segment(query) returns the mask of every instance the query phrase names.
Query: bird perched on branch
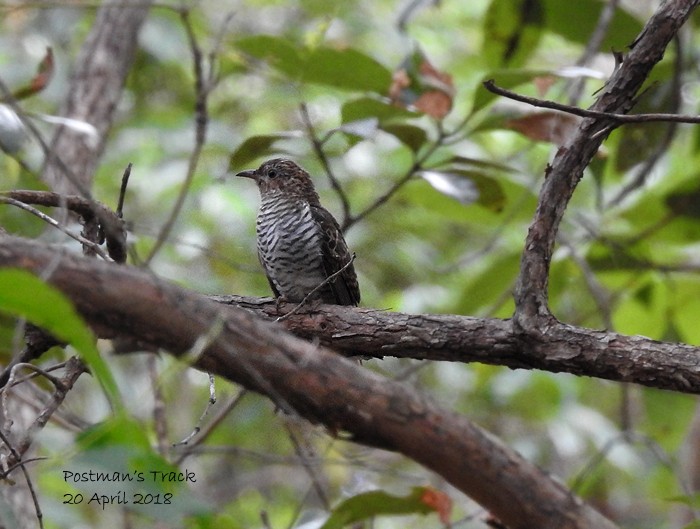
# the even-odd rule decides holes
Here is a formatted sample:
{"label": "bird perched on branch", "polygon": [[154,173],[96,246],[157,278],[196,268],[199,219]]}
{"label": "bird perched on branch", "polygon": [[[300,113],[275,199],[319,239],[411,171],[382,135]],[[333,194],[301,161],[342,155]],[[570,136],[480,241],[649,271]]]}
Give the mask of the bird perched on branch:
{"label": "bird perched on branch", "polygon": [[305,300],[342,305],[357,305],[360,300],[359,286],[353,264],[354,255],[350,253],[338,223],[330,213],[322,207],[312,181],[308,173],[291,160],[278,158],[264,162],[258,169],[239,172],[237,176],[252,178],[257,184],[262,198],[256,224],[258,255],[274,295],[287,301],[299,303]]}

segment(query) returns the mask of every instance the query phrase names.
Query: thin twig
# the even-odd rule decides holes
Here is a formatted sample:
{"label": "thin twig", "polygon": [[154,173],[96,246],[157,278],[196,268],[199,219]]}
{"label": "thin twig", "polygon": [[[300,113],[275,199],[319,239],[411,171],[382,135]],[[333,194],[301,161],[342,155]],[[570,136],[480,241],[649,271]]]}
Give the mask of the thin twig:
{"label": "thin twig", "polygon": [[497,86],[494,80],[492,79],[483,82],[485,88],[495,94],[537,107],[552,109],[586,118],[601,118],[616,122],[620,124],[633,123],[665,122],[684,123],[688,123],[695,124],[700,123],[700,116],[696,116],[667,113],[635,114],[621,114],[604,112],[584,109],[577,107],[523,95]]}
{"label": "thin twig", "polygon": [[342,224],[342,230],[344,231],[367,216],[375,210],[384,204],[408,182],[412,179],[415,175],[422,167],[422,165],[433,152],[441,145],[445,135],[441,134],[433,145],[420,159],[416,160],[403,176],[396,181],[389,189],[380,196],[371,204],[362,211]]}
{"label": "thin twig", "polygon": [[[642,165],[634,179],[622,188],[616,196],[609,203],[606,208],[617,206],[632,192],[642,186],[653,169],[669,148],[678,129],[677,124],[672,122],[669,125],[664,135],[659,144],[645,161]],[[681,77],[683,73],[683,68],[684,58],[682,50],[682,40],[676,35],[673,40],[675,44],[676,50],[674,61],[674,71],[671,80],[671,103],[674,110],[679,110],[681,103]]]}
{"label": "thin twig", "polygon": [[332,187],[338,196],[341,202],[343,213],[343,220],[341,224],[345,225],[348,220],[351,216],[349,200],[345,192],[331,169],[330,164],[323,148],[323,140],[319,139],[317,135],[309,114],[307,105],[301,102],[300,109],[301,117],[316,154],[324,168]]}
{"label": "thin twig", "polygon": [[126,234],[123,221],[111,210],[104,205],[94,200],[76,195],[67,195],[46,191],[22,190],[14,190],[10,191],[0,192],[0,196],[8,197],[23,203],[65,209],[73,212],[82,217],[85,222],[93,221],[96,217],[99,221],[101,230],[106,239],[107,250],[109,255],[115,262],[122,263],[126,260]]}
{"label": "thin twig", "polygon": [[12,205],[28,212],[36,216],[46,223],[59,230],[83,245],[88,247],[105,260],[108,261],[113,261],[102,248],[97,244],[70,230],[59,223],[59,222],[35,208],[25,203],[6,196],[0,195],[0,202]]}
{"label": "thin twig", "polygon": [[128,184],[132,167],[132,163],[130,162],[125,169],[122,178],[118,203],[116,210],[116,214],[119,218],[123,218],[123,209],[125,198],[126,191]]}
{"label": "thin twig", "polygon": [[175,203],[156,240],[149,254],[143,262],[143,266],[147,267],[168,239],[176,221],[180,214],[186,199],[191,189],[199,159],[205,142],[208,123],[207,99],[208,91],[204,81],[204,72],[202,55],[191,24],[188,9],[183,9],[180,13],[181,19],[185,28],[192,55],[195,81],[195,145],[189,160],[186,176]]}
{"label": "thin twig", "polygon": [[[302,441],[298,437],[291,423],[283,420],[284,426],[295,452],[299,459],[311,482],[312,487],[326,511],[330,511],[331,505],[327,494],[322,483],[316,467],[312,462],[319,459],[316,455],[314,449],[309,442],[302,445]],[[310,453],[306,453],[307,449]],[[291,519],[296,519],[296,516]]]}
{"label": "thin twig", "polygon": [[279,322],[298,312],[317,291],[332,281],[350,266],[351,266],[355,259],[355,254],[353,253],[350,260],[341,268],[326,278],[312,290],[289,312],[277,318],[275,321]]}
{"label": "thin twig", "polygon": [[37,142],[45,158],[54,160],[57,166],[68,180],[71,182],[84,198],[91,198],[91,194],[89,189],[85,187],[57,153],[53,151],[41,134],[39,130],[30,119],[27,118],[26,114],[16,101],[10,90],[4,82],[0,79],[0,91],[3,97],[3,103],[8,105],[16,114],[33,137]]}
{"label": "thin twig", "polygon": [[[28,487],[33,503],[40,529],[43,529],[43,514],[35,491],[31,479],[19,452],[14,447],[10,442],[1,429],[0,430],[0,439],[8,448],[12,456],[16,460],[8,466],[11,470],[15,468],[20,467]],[[10,470],[6,473],[0,470],[0,478],[5,479]]]}
{"label": "thin twig", "polygon": [[[576,66],[584,66],[598,53],[615,14],[619,0],[608,0],[601,10],[599,17],[594,30],[587,42],[585,50],[576,62]],[[580,99],[586,80],[582,78],[578,78],[572,83],[573,88],[569,99],[570,105],[575,105]]]}
{"label": "thin twig", "polygon": [[159,382],[157,363],[157,356],[150,354],[146,361],[149,381],[152,388],[153,402],[153,407],[152,411],[154,427],[158,452],[161,456],[166,457],[168,448],[168,431],[167,410],[161,385]]}
{"label": "thin twig", "polygon": [[208,373],[209,383],[209,390],[210,396],[204,409],[191,433],[182,440],[172,446],[187,445],[191,439],[193,439],[201,430],[201,425],[208,414],[210,410],[217,401],[216,397],[215,382],[214,374]]}
{"label": "thin twig", "polygon": [[[200,445],[212,434],[215,429],[223,420],[242,400],[244,396],[248,393],[247,389],[243,388],[223,407],[206,427],[199,427],[199,423],[195,429],[199,428],[197,436],[193,443],[189,443],[193,436],[187,438],[188,443],[184,450],[176,460],[175,463],[177,465],[181,464],[188,456],[195,452],[195,449]],[[182,441],[179,445],[185,444],[185,440]],[[203,413],[199,421],[206,415]]]}

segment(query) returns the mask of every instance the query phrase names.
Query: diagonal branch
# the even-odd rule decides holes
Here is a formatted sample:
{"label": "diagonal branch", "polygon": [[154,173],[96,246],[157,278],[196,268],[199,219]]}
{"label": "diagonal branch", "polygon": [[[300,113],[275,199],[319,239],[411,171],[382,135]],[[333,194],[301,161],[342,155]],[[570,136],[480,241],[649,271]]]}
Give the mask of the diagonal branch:
{"label": "diagonal branch", "polygon": [[[208,334],[212,321],[222,321],[221,330],[193,361],[195,367],[219,375],[272,398],[310,421],[323,424],[333,433],[346,432],[355,442],[401,453],[436,472],[485,507],[508,528],[555,527],[562,529],[613,529],[614,525],[555,480],[466,418],[441,407],[411,387],[383,377],[339,356],[324,347],[293,337],[280,326],[266,322],[241,309],[223,306],[161,280],[141,270],[71,255],[62,255],[48,282],[69,296],[82,316],[100,334],[117,330],[136,339],[155,344],[177,356],[185,356],[201,336]],[[45,245],[3,235],[0,239],[0,267],[19,267],[39,273],[56,255],[55,250]]]}
{"label": "diagonal branch", "polygon": [[[547,168],[546,177],[539,195],[538,206],[525,243],[519,275],[514,294],[516,306],[514,321],[518,329],[537,335],[558,324],[551,315],[548,304],[548,283],[549,267],[559,226],[570,199],[583,173],[607,135],[617,123],[610,117],[597,116],[584,118],[566,145],[560,147],[551,165]],[[604,113],[623,114],[629,111],[634,104],[636,95],[654,65],[660,61],[666,47],[697,5],[698,0],[669,0],[662,4],[633,43],[619,68],[615,71],[591,110]]]}

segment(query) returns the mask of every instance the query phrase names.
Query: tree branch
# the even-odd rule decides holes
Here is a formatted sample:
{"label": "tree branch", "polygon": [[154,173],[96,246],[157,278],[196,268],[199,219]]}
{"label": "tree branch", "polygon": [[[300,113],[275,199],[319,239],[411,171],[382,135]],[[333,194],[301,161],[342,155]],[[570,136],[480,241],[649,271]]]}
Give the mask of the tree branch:
{"label": "tree branch", "polygon": [[6,197],[27,204],[59,208],[65,208],[81,217],[86,225],[96,218],[105,237],[109,255],[115,262],[122,263],[126,261],[127,252],[125,222],[105,205],[94,200],[75,195],[66,195],[45,191],[24,190],[0,191],[0,197]]}
{"label": "tree branch", "polygon": [[[324,305],[319,311],[290,314],[296,305],[281,303],[280,308],[286,328],[297,336],[315,340],[346,355],[359,355],[380,358],[385,356],[455,362],[476,362],[512,368],[538,369],[633,383],[658,388],[690,393],[700,393],[700,373],[697,369],[700,348],[683,344],[656,341],[642,336],[629,336],[613,332],[594,330],[553,322],[546,336],[524,336],[515,330],[512,320],[433,314],[416,315],[371,309]],[[280,316],[273,298],[253,298],[237,296],[208,296],[214,301],[239,307],[271,321]]]}
{"label": "tree branch", "polygon": [[[195,367],[221,376],[268,396],[284,409],[326,426],[335,435],[345,432],[356,442],[402,453],[436,472],[485,507],[510,529],[538,527],[613,529],[614,525],[573,495],[566,488],[464,417],[442,408],[412,388],[369,371],[323,347],[293,337],[278,325],[263,321],[246,311],[218,304],[133,268],[70,255],[62,255],[48,282],[69,296],[78,311],[99,335],[113,336],[117,331],[138,340],[154,344],[192,362]],[[0,239],[0,267],[19,267],[37,273],[57,258],[55,250],[44,245],[3,235]],[[193,358],[189,357],[200,336],[211,336],[207,347]],[[492,342],[492,349],[498,352],[499,344]],[[218,332],[212,337],[212,321]]]}
{"label": "tree branch", "polygon": [[[539,195],[538,206],[524,246],[520,271],[514,294],[516,307],[514,322],[519,330],[534,335],[548,332],[553,328],[560,328],[551,314],[548,305],[548,283],[549,267],[559,226],[570,199],[583,173],[609,132],[613,129],[617,122],[609,117],[596,116],[584,118],[567,144],[560,147],[551,165],[546,172],[546,178]],[[668,0],[662,4],[633,43],[621,66],[614,72],[591,110],[604,113],[623,114],[629,111],[635,101],[635,96],[655,64],[661,60],[666,47],[697,5],[698,0]]]}
{"label": "tree branch", "polygon": [[684,115],[669,113],[627,114],[623,114],[585,109],[578,107],[557,102],[523,95],[518,93],[498,86],[492,78],[481,83],[487,90],[495,94],[540,108],[545,108],[583,117],[604,119],[621,124],[631,124],[665,122],[696,124],[700,123],[700,116]]}

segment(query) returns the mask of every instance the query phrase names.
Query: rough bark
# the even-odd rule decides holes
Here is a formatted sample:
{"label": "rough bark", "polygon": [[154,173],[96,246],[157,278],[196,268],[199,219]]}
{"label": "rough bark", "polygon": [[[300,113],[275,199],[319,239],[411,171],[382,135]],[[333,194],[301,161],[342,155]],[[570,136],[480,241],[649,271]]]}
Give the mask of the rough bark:
{"label": "rough bark", "polygon": [[[485,507],[510,529],[540,528],[563,529],[587,528],[604,529],[616,526],[572,494],[565,487],[463,416],[444,409],[411,388],[373,373],[323,347],[299,339],[284,331],[280,325],[266,322],[244,310],[219,304],[139,270],[64,253],[38,243],[0,235],[0,267],[19,267],[37,274],[52,269],[48,282],[67,294],[80,313],[99,335],[113,338],[116,331],[133,339],[157,345],[209,372],[218,374],[269,397],[282,409],[323,425],[334,435],[346,435],[356,442],[402,453],[436,472]],[[208,347],[194,357],[188,352],[202,336],[209,336]]]}
{"label": "rough bark", "polygon": [[[548,305],[548,290],[549,268],[560,223],[575,189],[585,170],[603,142],[616,125],[613,120],[602,118],[585,118],[566,144],[559,149],[547,172],[545,181],[538,197],[538,206],[525,243],[525,250],[522,255],[520,272],[515,290],[516,311],[514,317],[514,322],[522,332],[532,334],[536,340],[539,333],[560,325],[551,314]],[[663,57],[667,45],[676,34],[698,4],[698,0],[666,0],[649,20],[612,76],[591,109],[595,111],[626,114],[634,105],[639,90],[653,68]],[[566,327],[559,330],[566,334]]]}
{"label": "rough bark", "polygon": [[386,356],[459,362],[477,362],[515,368],[538,369],[633,383],[651,387],[690,393],[700,393],[700,348],[683,344],[653,340],[642,336],[629,336],[613,332],[583,328],[557,322],[537,335],[523,335],[510,319],[496,319],[449,315],[427,314],[416,315],[363,308],[352,309],[330,305],[324,306],[319,310],[289,313],[297,307],[291,303],[278,306],[273,300],[235,296],[209,296],[215,301],[240,307],[270,320],[280,317],[287,329],[296,335],[315,340],[348,356],[359,355],[380,358]]}
{"label": "rough bark", "polygon": [[[246,311],[218,304],[137,270],[72,256],[36,243],[0,235],[0,266],[20,267],[38,273],[51,268],[49,282],[64,292],[101,337],[124,337],[168,350],[202,368],[265,394],[284,409],[325,425],[334,434],[347,433],[354,441],[402,453],[437,472],[488,509],[509,528],[608,528],[614,525],[568,492],[564,487],[465,418],[445,410],[415,391],[356,366],[325,348],[298,339]],[[283,324],[303,336],[312,336],[352,354],[390,355],[461,361],[478,361],[518,367],[563,371],[698,393],[700,356],[697,348],[569,326],[557,321],[549,312],[547,294],[549,267],[559,224],[585,167],[614,124],[603,118],[584,119],[576,135],[557,154],[549,170],[525,247],[515,296],[517,309],[513,320],[490,320],[453,316],[409,315],[359,309],[323,307],[323,312],[290,315]],[[138,27],[137,10],[148,8],[146,2],[125,10],[122,4],[107,4],[95,24],[104,30],[107,39],[91,38],[84,49],[103,43],[103,50],[114,50],[116,63],[86,51],[76,79],[82,79],[84,92],[76,91],[66,107],[66,116],[88,121],[104,132],[108,129],[117,99],[111,91],[122,89],[124,71],[114,66],[132,53],[135,33],[110,34],[119,17],[133,16],[129,25]],[[662,5],[631,48],[620,68],[605,86],[593,110],[627,112],[650,69],[662,56],[666,45],[687,18],[698,1],[669,0]],[[81,190],[88,183],[104,143],[94,149],[66,131],[59,131],[52,147],[78,177],[72,184]],[[209,336],[209,346],[193,359],[186,353],[201,336]],[[46,173],[56,182],[65,176],[50,161]],[[272,305],[257,303],[257,310],[271,315]],[[109,78],[111,69],[122,73]]]}

